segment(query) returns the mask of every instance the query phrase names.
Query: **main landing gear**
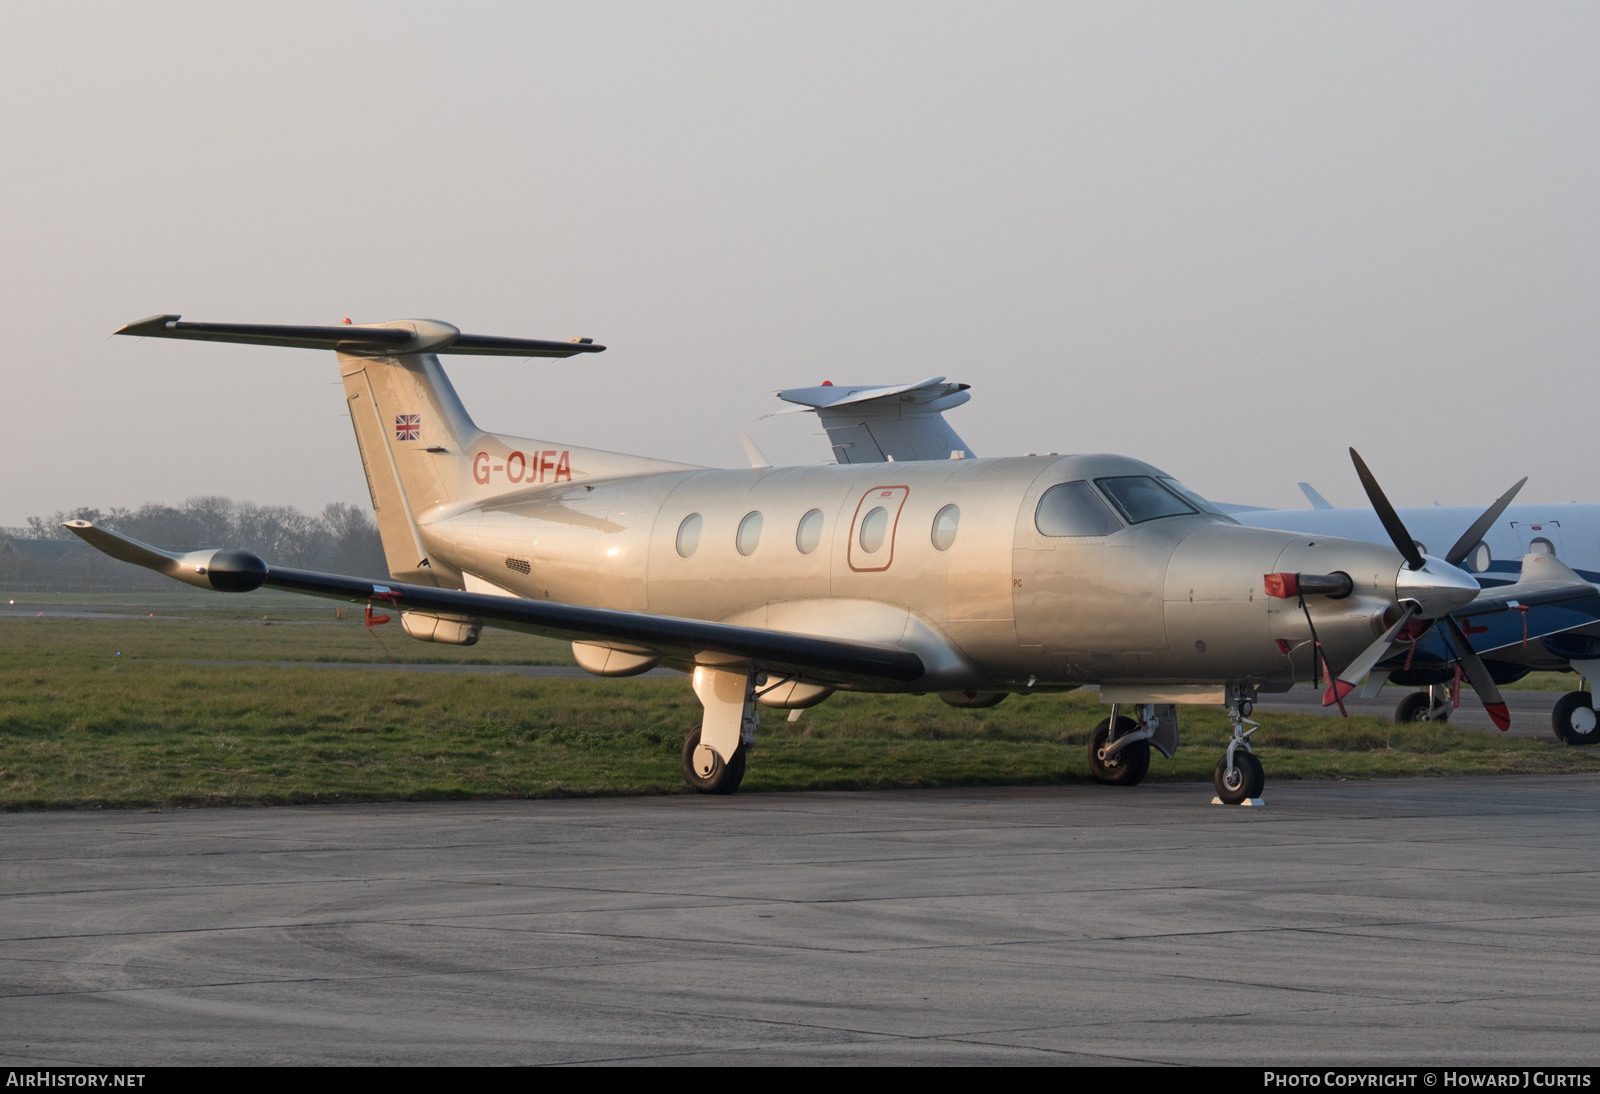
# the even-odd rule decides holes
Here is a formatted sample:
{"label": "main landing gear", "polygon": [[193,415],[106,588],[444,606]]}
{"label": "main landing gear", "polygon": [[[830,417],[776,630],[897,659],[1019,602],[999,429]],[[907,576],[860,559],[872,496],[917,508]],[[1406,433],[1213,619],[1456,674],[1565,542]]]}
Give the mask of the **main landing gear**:
{"label": "main landing gear", "polygon": [[1150,762],[1150,728],[1142,729],[1134,720],[1117,715],[1118,706],[1112,705],[1112,716],[1098,724],[1092,733],[1088,748],[1088,758],[1091,775],[1097,781],[1107,785],[1134,786],[1141,782],[1147,774]]}
{"label": "main landing gear", "polygon": [[1449,688],[1445,685],[1431,685],[1424,689],[1408,694],[1397,706],[1393,719],[1396,724],[1403,724],[1432,721],[1447,721],[1452,709],[1449,696]]}
{"label": "main landing gear", "polygon": [[726,762],[711,747],[701,744],[702,728],[696,727],[685,740],[682,755],[683,772],[687,783],[698,792],[712,794],[731,794],[737,790],[745,773],[747,750],[745,743],[740,741],[731,760]]}
{"label": "main landing gear", "polygon": [[1248,739],[1260,725],[1249,719],[1254,707],[1251,692],[1236,687],[1229,689],[1228,716],[1232,725],[1232,736],[1226,752],[1214,771],[1214,784],[1218,800],[1223,804],[1238,805],[1248,800],[1259,800],[1264,789],[1265,775],[1260,761],[1254,756]]}
{"label": "main landing gear", "polygon": [[747,750],[755,742],[757,683],[755,675],[745,671],[702,666],[695,667],[692,680],[694,689],[704,708],[702,725],[690,733],[684,744],[682,758],[684,776],[690,787],[700,793],[730,794],[737,790],[745,773]]}
{"label": "main landing gear", "polygon": [[1553,728],[1557,738],[1567,745],[1588,745],[1600,743],[1600,729],[1591,694],[1583,690],[1564,694],[1556,703],[1552,713]]}

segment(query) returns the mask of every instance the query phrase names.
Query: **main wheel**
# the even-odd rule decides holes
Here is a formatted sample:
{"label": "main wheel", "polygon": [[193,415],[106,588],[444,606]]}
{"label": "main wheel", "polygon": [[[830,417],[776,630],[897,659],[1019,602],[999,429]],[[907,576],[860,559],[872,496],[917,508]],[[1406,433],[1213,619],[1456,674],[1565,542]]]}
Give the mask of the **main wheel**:
{"label": "main wheel", "polygon": [[683,773],[688,784],[698,792],[712,794],[731,794],[737,790],[745,772],[747,751],[743,741],[739,744],[731,761],[726,763],[709,747],[701,748],[701,729],[697,726],[685,740],[682,756]]}
{"label": "main wheel", "polygon": [[[1111,723],[1109,718],[1095,726],[1088,748],[1088,758],[1091,775],[1097,781],[1108,785],[1133,786],[1141,782],[1148,772],[1150,757],[1150,745],[1147,739],[1134,742],[1124,747],[1110,757],[1105,757],[1104,752],[1109,742]],[[1118,717],[1118,737],[1137,730],[1137,724],[1131,719]]]}
{"label": "main wheel", "polygon": [[1220,759],[1214,773],[1214,785],[1218,796],[1225,804],[1236,805],[1250,798],[1259,798],[1263,792],[1265,779],[1264,770],[1257,757],[1241,747],[1234,752],[1235,764],[1229,768],[1226,754]]}
{"label": "main wheel", "polygon": [[1404,724],[1431,721],[1448,721],[1448,713],[1442,713],[1435,718],[1430,719],[1429,715],[1432,710],[1432,699],[1427,691],[1417,691],[1407,695],[1397,706],[1393,719],[1396,724]]}
{"label": "main wheel", "polygon": [[1557,738],[1567,745],[1587,745],[1600,743],[1600,732],[1591,694],[1581,691],[1564,694],[1554,706],[1552,714],[1553,727]]}

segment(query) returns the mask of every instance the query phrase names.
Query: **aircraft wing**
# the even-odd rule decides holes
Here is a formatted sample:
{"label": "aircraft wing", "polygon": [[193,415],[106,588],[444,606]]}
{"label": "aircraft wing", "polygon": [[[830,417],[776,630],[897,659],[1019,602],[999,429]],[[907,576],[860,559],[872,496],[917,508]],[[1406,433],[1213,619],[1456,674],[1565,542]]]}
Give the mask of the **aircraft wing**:
{"label": "aircraft wing", "polygon": [[1600,597],[1600,588],[1580,580],[1572,583],[1557,583],[1541,587],[1520,589],[1515,585],[1499,587],[1492,594],[1486,590],[1465,608],[1458,609],[1451,614],[1461,618],[1473,618],[1523,608],[1559,604]]}
{"label": "aircraft wing", "polygon": [[493,625],[570,641],[607,642],[657,651],[667,660],[683,664],[751,663],[770,673],[797,674],[808,681],[839,686],[871,682],[911,683],[924,676],[925,666],[917,654],[891,646],[673,617],[475,593],[266,566],[257,556],[241,551],[203,551],[179,556],[81,521],[71,521],[65,526],[92,546],[122,560],[149,568],[196,586],[239,592],[265,587],[340,600],[386,604],[403,611],[470,617]]}

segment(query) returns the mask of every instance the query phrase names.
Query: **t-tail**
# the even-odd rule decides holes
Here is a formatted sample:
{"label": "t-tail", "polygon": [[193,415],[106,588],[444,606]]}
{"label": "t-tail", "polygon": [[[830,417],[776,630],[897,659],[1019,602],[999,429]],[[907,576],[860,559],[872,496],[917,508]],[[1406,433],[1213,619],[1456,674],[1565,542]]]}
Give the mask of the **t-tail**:
{"label": "t-tail", "polygon": [[602,352],[606,347],[581,338],[566,342],[468,335],[448,323],[419,319],[360,325],[296,326],[183,322],[178,315],[161,315],[125,326],[117,334],[332,350],[337,354],[347,405],[391,577],[408,583],[462,589],[462,576],[430,557],[428,526],[434,519],[510,494],[607,477],[686,469],[687,465],[571,446],[563,442],[488,433],[473,422],[440,364],[439,354],[558,358]]}

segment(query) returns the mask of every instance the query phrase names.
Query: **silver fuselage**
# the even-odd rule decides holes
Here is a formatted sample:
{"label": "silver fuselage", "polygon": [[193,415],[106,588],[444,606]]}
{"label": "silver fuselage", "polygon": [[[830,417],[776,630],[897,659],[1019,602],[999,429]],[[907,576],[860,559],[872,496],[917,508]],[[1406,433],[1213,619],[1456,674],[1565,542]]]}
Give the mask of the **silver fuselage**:
{"label": "silver fuselage", "polygon": [[[1311,678],[1308,612],[1298,602],[1265,596],[1262,575],[1278,571],[1350,574],[1356,590],[1343,599],[1306,598],[1331,664],[1341,665],[1375,640],[1394,601],[1399,555],[1392,547],[1248,527],[1205,513],[1150,520],[1099,537],[1046,537],[1034,524],[1037,499],[1053,484],[1118,475],[1164,475],[1148,464],[1118,456],[1092,455],[749,470],[687,470],[587,479],[575,455],[572,480],[420,512],[417,529],[436,570],[457,573],[469,590],[900,645],[921,653],[929,672],[910,691],[1009,690],[1127,682],[1278,685]],[[879,504],[889,509],[888,534],[875,552],[863,550],[861,522]],[[935,515],[951,504],[960,510],[954,539],[941,551],[932,537]],[[821,540],[809,554],[796,541],[800,521],[814,509],[822,512]],[[678,548],[680,528],[693,513],[700,516],[698,542],[687,558]],[[761,535],[741,553],[739,527],[753,513],[760,513]]]}

